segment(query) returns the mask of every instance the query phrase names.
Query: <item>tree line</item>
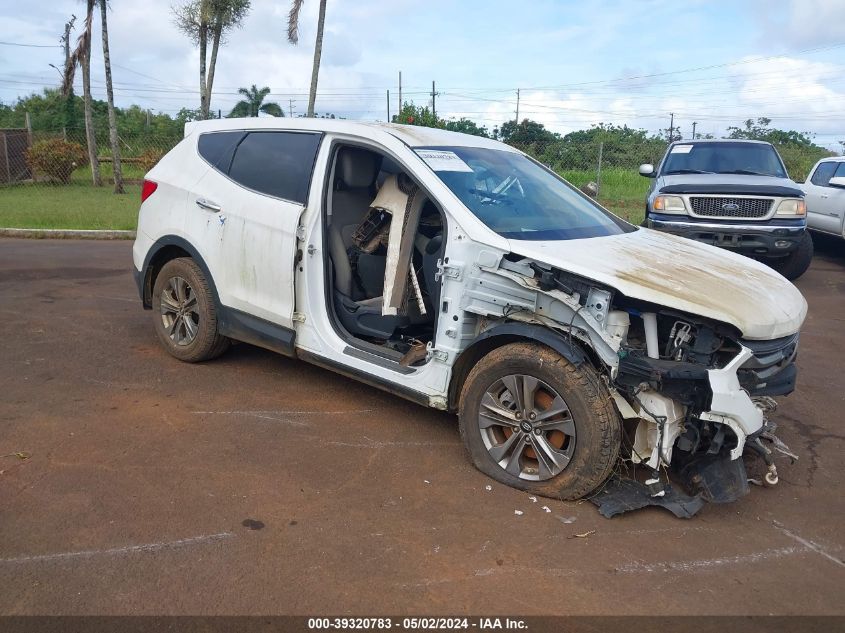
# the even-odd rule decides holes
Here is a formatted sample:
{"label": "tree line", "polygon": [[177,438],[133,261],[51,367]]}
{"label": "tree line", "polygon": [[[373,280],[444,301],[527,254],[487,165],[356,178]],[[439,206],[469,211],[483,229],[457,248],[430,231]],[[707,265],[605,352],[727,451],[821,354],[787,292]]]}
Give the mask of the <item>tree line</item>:
{"label": "tree line", "polygon": [[[110,148],[115,193],[124,193],[121,163],[121,140],[118,127],[124,135],[133,127],[148,134],[152,131],[168,136],[179,128],[179,136],[185,121],[210,118],[214,78],[219,55],[227,34],[240,25],[248,14],[251,6],[250,0],[188,0],[172,6],[173,22],[199,49],[199,64],[200,103],[197,109],[182,109],[175,119],[162,114],[155,115],[136,106],[122,110],[115,107],[108,30],[108,13],[111,8],[110,0],[85,0],[85,16],[75,46],[71,51],[71,34],[77,18],[72,14],[65,25],[62,40],[65,54],[60,91],[45,90],[43,95],[31,95],[10,106],[0,104],[0,126],[7,127],[22,124],[14,122],[22,112],[30,114],[33,129],[45,128],[71,130],[84,126],[86,147],[94,186],[103,185],[99,167],[98,144],[104,139],[98,138],[104,118],[107,125],[107,143]],[[91,66],[96,10],[99,6],[106,98],[104,104],[93,99],[91,91]],[[278,104],[262,103],[270,89],[253,87],[240,89],[245,99],[238,103],[232,115],[265,113],[277,116],[284,116]],[[318,19],[307,116],[313,116],[322,48],[327,0],[319,0]],[[287,39],[292,44],[298,44],[300,15],[305,0],[292,0],[287,21]],[[73,93],[77,69],[81,72],[83,94],[81,100]],[[64,147],[65,154],[74,148]]]}

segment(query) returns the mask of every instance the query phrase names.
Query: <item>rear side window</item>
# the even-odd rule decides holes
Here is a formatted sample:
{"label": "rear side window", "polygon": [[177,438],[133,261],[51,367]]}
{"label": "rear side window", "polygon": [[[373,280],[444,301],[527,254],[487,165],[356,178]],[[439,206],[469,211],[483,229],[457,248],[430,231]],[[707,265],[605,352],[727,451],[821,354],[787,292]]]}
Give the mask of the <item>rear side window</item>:
{"label": "rear side window", "polygon": [[811,181],[814,185],[821,186],[827,186],[830,179],[836,170],[837,164],[834,162],[824,162],[819,164],[812,176]]}
{"label": "rear side window", "polygon": [[228,173],[229,177],[238,183],[257,192],[300,203],[305,203],[310,183],[312,170],[320,140],[320,134],[285,132],[250,132],[238,145]]}
{"label": "rear side window", "polygon": [[198,150],[201,156],[214,167],[224,173],[228,173],[232,157],[240,140],[244,137],[245,133],[241,131],[235,131],[233,132],[218,132],[202,134],[199,138],[198,145]]}

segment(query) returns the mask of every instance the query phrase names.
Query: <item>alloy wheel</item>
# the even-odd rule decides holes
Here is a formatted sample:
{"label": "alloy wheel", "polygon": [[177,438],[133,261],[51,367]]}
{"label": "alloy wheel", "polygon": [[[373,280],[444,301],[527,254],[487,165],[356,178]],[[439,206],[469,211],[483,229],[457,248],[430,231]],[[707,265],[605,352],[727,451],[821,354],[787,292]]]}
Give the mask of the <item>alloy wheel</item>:
{"label": "alloy wheel", "polygon": [[576,432],[575,423],[570,409],[561,395],[547,383],[530,375],[514,374],[502,377],[489,386],[484,394],[479,407],[478,424],[484,444],[493,460],[508,473],[523,480],[543,481],[555,477],[567,467],[575,450]]}
{"label": "alloy wheel", "polygon": [[169,279],[160,296],[160,308],[162,323],[169,337],[176,345],[183,346],[190,345],[196,338],[199,328],[199,316],[197,299],[192,287],[184,278],[176,276]]}

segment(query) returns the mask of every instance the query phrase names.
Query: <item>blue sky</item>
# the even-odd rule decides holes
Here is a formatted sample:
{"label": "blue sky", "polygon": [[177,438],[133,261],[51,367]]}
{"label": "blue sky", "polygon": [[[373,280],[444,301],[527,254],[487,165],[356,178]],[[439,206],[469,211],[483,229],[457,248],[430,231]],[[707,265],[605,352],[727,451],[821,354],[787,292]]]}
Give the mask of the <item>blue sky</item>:
{"label": "blue sky", "polygon": [[[695,119],[698,131],[717,134],[751,116],[769,116],[779,127],[814,132],[818,141],[835,148],[845,135],[845,0],[752,0],[725,2],[694,0],[561,1],[529,0],[410,1],[329,0],[324,54],[317,109],[354,118],[385,119],[387,89],[396,108],[399,69],[403,72],[404,96],[420,104],[430,101],[431,80],[436,80],[438,113],[451,117],[466,116],[490,127],[514,116],[517,87],[521,92],[520,116],[539,120],[555,131],[565,132],[603,121],[655,130],[667,127],[670,111],[686,135]],[[169,0],[113,0],[110,18],[115,81],[120,105],[132,103],[173,114],[182,106],[197,107],[197,51],[172,25]],[[236,87],[254,84],[271,86],[274,100],[298,113],[305,109],[316,18],[316,0],[306,0],[300,44],[294,48],[284,40],[287,3],[256,0],[242,28],[232,34],[219,59],[214,106],[226,113],[237,100]],[[21,9],[18,1],[0,0],[0,17],[4,25],[1,41],[34,44],[55,44],[69,13],[82,14],[82,2],[58,0]],[[48,64],[61,64],[59,48],[28,48],[0,45],[0,99],[9,103],[22,94],[56,84],[59,75]],[[99,34],[95,34],[95,94],[103,94]]]}

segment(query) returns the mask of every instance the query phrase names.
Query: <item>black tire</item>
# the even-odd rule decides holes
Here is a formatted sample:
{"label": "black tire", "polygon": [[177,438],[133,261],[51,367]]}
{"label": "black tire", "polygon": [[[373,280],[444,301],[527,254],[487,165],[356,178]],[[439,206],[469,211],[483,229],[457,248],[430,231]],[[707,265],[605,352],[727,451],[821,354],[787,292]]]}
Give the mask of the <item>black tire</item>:
{"label": "black tire", "polygon": [[[599,488],[612,472],[620,451],[622,435],[621,423],[609,393],[596,372],[585,364],[577,368],[563,357],[544,345],[522,342],[506,345],[491,352],[480,360],[469,374],[463,386],[459,408],[459,426],[462,439],[473,463],[481,472],[506,485],[541,495],[566,500],[580,499]],[[504,427],[502,444],[489,446],[491,430],[481,428],[486,424],[480,415],[483,400],[490,404],[490,390],[515,377],[522,376],[542,385],[531,397],[531,401],[547,387],[561,397],[568,409],[566,422],[574,425],[574,435],[564,434],[558,455],[566,450],[570,452],[567,464],[556,475],[546,468],[547,477],[536,480],[526,479],[526,471],[514,476],[495,460],[490,451],[500,450],[511,439]],[[524,450],[533,452],[532,446],[526,445],[517,461],[525,464],[533,461]],[[523,429],[523,436],[527,442],[537,439]],[[492,410],[485,404],[485,420],[492,419],[486,412]],[[542,471],[536,458],[538,476]],[[534,433],[540,435],[543,431],[535,428]],[[531,465],[523,467],[530,473]]]}
{"label": "black tire", "polygon": [[799,278],[805,273],[811,264],[814,252],[812,238],[809,231],[805,231],[801,239],[797,248],[784,258],[770,260],[768,264],[787,279],[791,281]]}
{"label": "black tire", "polygon": [[[219,334],[215,303],[207,281],[201,270],[191,258],[177,258],[166,263],[157,275],[152,294],[153,321],[156,334],[164,347],[173,357],[186,362],[201,362],[218,357],[228,349],[231,340]],[[180,298],[180,294],[184,296],[184,302]],[[180,286],[183,292],[177,291]]]}

